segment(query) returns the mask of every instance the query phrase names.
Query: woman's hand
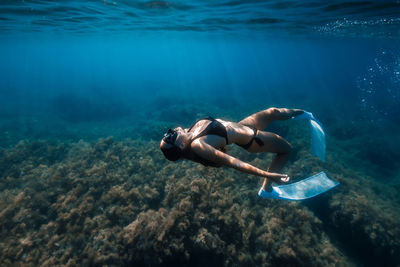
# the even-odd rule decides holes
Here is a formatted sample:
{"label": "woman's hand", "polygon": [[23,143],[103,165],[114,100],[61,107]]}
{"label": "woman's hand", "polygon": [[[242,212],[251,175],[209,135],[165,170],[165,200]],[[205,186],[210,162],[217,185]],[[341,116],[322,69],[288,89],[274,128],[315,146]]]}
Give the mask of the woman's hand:
{"label": "woman's hand", "polygon": [[283,174],[275,173],[268,172],[266,176],[264,176],[268,179],[271,179],[275,181],[276,182],[282,183],[283,182],[285,183],[289,181],[290,179],[290,178],[287,174]]}

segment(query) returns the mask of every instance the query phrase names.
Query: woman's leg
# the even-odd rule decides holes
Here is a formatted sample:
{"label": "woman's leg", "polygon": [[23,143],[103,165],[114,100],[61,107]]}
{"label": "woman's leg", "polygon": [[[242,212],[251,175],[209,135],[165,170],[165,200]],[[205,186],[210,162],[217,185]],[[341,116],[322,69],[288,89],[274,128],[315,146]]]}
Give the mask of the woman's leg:
{"label": "woman's leg", "polygon": [[239,123],[244,125],[253,127],[259,130],[264,130],[272,121],[279,120],[286,120],[303,113],[304,111],[300,109],[296,109],[276,108],[273,107],[253,114],[240,121]]}
{"label": "woman's leg", "polygon": [[[266,152],[276,153],[276,154],[271,163],[268,169],[269,172],[279,173],[284,166],[288,160],[290,155],[291,147],[290,143],[280,136],[276,134],[270,132],[258,131],[255,137],[259,139],[260,142],[253,141],[251,145],[248,149],[248,151],[253,153]],[[266,190],[269,185],[268,180],[264,178],[263,189]]]}

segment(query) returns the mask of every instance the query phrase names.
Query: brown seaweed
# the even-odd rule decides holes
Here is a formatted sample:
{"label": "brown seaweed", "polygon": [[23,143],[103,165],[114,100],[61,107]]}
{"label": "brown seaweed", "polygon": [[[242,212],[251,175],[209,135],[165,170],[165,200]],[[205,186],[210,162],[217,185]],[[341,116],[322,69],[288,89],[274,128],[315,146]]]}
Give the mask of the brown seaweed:
{"label": "brown seaweed", "polygon": [[[371,259],[383,259],[385,264],[399,264],[400,221],[397,215],[399,209],[390,202],[396,195],[397,191],[347,168],[328,156],[327,164],[318,162],[304,149],[297,150],[287,171],[295,179],[323,168],[342,184],[338,189],[314,200],[327,212],[321,212],[311,204],[276,200],[260,200],[256,194],[260,183],[260,178],[225,169],[208,168],[189,162],[170,163],[164,159],[158,147],[158,142],[131,140],[117,141],[110,137],[89,143],[83,141],[69,144],[44,142],[21,142],[15,146],[1,151],[0,196],[0,265],[9,265],[194,265],[198,266],[206,264],[218,265],[297,266],[342,266],[356,264],[352,259],[360,251],[351,251],[343,244],[362,245],[360,249],[366,249]],[[249,155],[238,149],[233,149],[229,152],[264,168],[271,159],[270,155]],[[377,197],[379,190],[388,192],[387,199]],[[293,137],[302,136],[303,132],[293,132]],[[341,155],[339,149],[335,155]]]}

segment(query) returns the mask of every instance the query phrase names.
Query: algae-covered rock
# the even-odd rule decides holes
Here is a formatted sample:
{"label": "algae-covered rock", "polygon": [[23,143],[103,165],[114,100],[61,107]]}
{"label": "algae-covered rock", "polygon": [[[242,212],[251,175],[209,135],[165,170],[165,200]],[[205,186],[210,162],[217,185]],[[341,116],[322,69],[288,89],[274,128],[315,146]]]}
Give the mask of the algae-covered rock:
{"label": "algae-covered rock", "polygon": [[[329,157],[326,163],[316,161],[310,153],[300,147],[285,170],[296,180],[323,168],[333,178],[342,183],[340,187],[310,202],[301,203],[276,200],[260,200],[256,194],[262,179],[225,168],[207,168],[191,162],[170,163],[164,159],[158,147],[158,142],[133,140],[119,141],[109,137],[93,143],[81,142],[65,144],[21,142],[14,147],[1,150],[0,197],[0,264],[5,265],[199,265],[298,266],[346,266],[360,263],[352,260],[362,252],[349,249],[345,244],[362,245],[360,249],[367,251],[369,260],[384,259],[384,263],[390,265],[399,264],[399,229],[398,206],[392,203],[398,191],[350,169],[344,164]],[[267,167],[272,157],[266,154],[248,155],[235,147],[230,153],[262,168]],[[292,131],[290,135],[294,141],[302,136],[302,131]],[[386,192],[385,197],[379,197],[382,192]]]}

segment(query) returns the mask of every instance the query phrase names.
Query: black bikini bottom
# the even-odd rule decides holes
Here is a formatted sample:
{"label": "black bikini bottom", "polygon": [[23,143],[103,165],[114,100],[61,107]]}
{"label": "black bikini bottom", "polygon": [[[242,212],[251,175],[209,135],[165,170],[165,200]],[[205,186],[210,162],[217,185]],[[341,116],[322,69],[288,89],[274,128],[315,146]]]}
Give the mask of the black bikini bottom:
{"label": "black bikini bottom", "polygon": [[256,142],[259,146],[263,146],[264,144],[264,143],[258,136],[257,138],[257,134],[258,130],[256,128],[249,126],[245,125],[248,127],[252,128],[254,132],[254,134],[252,138],[249,142],[250,143],[248,143],[244,145],[235,143],[237,145],[242,147],[247,150],[251,145],[252,145],[253,141],[257,141]]}

